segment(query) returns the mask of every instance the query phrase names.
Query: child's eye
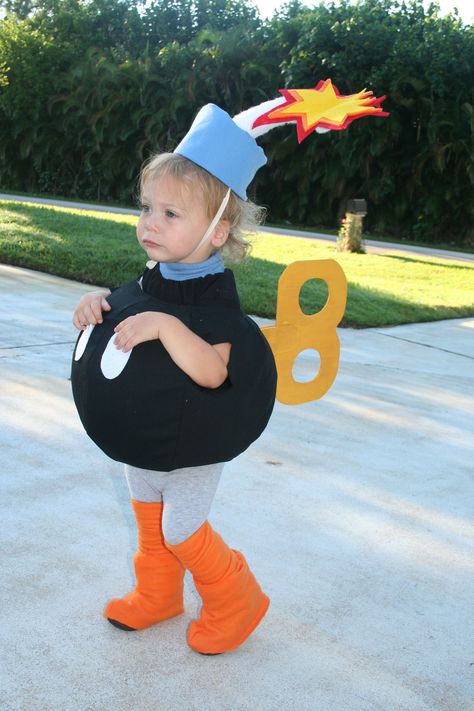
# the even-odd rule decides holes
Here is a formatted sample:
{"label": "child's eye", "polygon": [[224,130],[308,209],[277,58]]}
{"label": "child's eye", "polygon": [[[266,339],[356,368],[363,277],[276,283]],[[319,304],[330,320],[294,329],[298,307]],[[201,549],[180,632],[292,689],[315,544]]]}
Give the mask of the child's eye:
{"label": "child's eye", "polygon": [[141,204],[140,207],[141,212],[144,213],[148,213],[150,210],[151,209],[149,205],[145,204]]}
{"label": "child's eye", "polygon": [[171,218],[177,217],[176,213],[169,209],[168,209],[165,211],[166,217]]}

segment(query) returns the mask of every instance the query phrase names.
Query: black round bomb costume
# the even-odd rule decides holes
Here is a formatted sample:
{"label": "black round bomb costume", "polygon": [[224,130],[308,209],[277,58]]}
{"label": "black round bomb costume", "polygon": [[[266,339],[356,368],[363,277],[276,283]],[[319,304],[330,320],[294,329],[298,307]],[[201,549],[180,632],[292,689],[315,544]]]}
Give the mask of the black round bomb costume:
{"label": "black round bomb costume", "polygon": [[[261,434],[269,419],[275,398],[276,372],[271,352],[258,328],[241,312],[231,271],[183,285],[166,285],[156,269],[144,275],[142,291],[136,281],[122,287],[108,297],[113,311],[104,314],[104,323],[95,329],[82,357],[73,362],[72,379],[74,398],[82,421],[89,435],[112,458],[143,468],[167,470],[229,460],[243,451]],[[299,142],[314,130],[344,129],[355,119],[369,115],[387,116],[380,105],[384,97],[377,98],[365,90],[344,98],[328,79],[310,90],[280,90],[282,96],[247,110],[233,118],[211,103],[200,109],[188,133],[174,151],[203,168],[243,199],[247,200],[246,189],[258,169],[266,163],[266,156],[254,139],[273,127],[296,121]],[[148,310],[162,311],[175,315],[208,343],[228,342],[232,343],[228,380],[215,391],[200,388],[175,366],[159,342],[142,343],[136,348],[122,373],[108,382],[100,369],[101,354],[111,337],[115,325],[127,317]]]}
{"label": "black round bomb costume", "polygon": [[[140,284],[137,280],[120,287],[107,298],[112,310],[103,314],[103,324],[94,327],[82,357],[72,363],[72,382],[74,399],[82,422],[89,436],[111,458],[140,468],[162,471],[227,461],[244,451],[263,431],[272,412],[275,396],[276,374],[273,356],[266,340],[257,325],[241,311],[232,271],[184,281],[164,279],[157,265],[146,271]],[[144,311],[160,311],[173,315],[211,345],[224,342],[232,343],[227,380],[216,390],[200,387],[174,363],[160,341],[148,341],[134,348],[122,372],[115,378],[106,378],[101,368],[101,359],[118,323],[128,317]]]}

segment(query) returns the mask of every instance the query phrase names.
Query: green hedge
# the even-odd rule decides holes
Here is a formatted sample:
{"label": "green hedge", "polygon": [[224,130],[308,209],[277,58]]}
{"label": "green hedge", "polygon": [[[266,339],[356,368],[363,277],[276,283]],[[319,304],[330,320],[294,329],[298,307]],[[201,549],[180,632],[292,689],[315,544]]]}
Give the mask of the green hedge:
{"label": "green hedge", "polygon": [[454,16],[440,17],[434,5],[425,11],[420,1],[404,3],[376,0],[304,7],[294,0],[267,21],[262,21],[252,3],[229,0],[165,0],[141,6],[131,0],[49,0],[37,3],[15,0],[2,3],[9,11],[0,24],[0,188],[104,201],[132,203],[140,164],[154,151],[173,148],[186,131],[198,108],[211,100],[233,114],[275,95],[282,86],[308,87],[329,76],[343,93],[352,93],[366,87],[387,98],[383,105],[391,114],[389,118],[357,121],[346,131],[311,136],[299,147],[294,130],[285,126],[260,139],[270,163],[258,173],[253,188],[256,200],[270,207],[270,220],[302,225],[337,226],[349,198],[365,197],[369,206],[367,229],[401,238],[467,245],[474,244],[474,166],[472,150],[474,134],[474,31]]}

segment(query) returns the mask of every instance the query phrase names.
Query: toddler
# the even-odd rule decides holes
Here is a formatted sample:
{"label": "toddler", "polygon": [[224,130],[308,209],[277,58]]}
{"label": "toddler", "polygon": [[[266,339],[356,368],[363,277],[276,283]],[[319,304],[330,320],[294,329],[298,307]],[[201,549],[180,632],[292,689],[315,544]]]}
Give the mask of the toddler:
{"label": "toddler", "polygon": [[241,185],[231,179],[226,182],[178,151],[156,156],[143,169],[140,188],[141,212],[137,227],[137,239],[149,258],[144,275],[114,292],[97,290],[82,297],[74,313],[73,324],[83,332],[76,348],[72,373],[74,398],[87,432],[106,453],[124,464],[138,531],[138,550],[134,557],[136,588],[124,597],[109,601],[103,614],[115,626],[125,630],[144,629],[183,612],[183,579],[186,568],[191,572],[202,601],[200,616],[188,628],[189,647],[203,654],[219,654],[237,648],[250,635],[267,611],[269,600],[260,587],[241,552],[230,549],[207,521],[224,462],[236,456],[258,437],[268,422],[274,404],[276,377],[273,356],[261,331],[241,310],[232,272],[224,267],[221,250],[225,249],[234,262],[244,258],[248,247],[242,232],[257,221],[262,210],[247,200]]}
{"label": "toddler", "polygon": [[281,96],[231,117],[212,103],[202,108],[175,152],[152,158],[141,175],[141,214],[137,229],[138,240],[150,259],[143,275],[113,292],[99,291],[82,297],[72,320],[81,333],[75,350],[71,375],[75,404],[88,435],[111,457],[124,463],[138,529],[138,550],[134,559],[137,583],[132,593],[108,603],[104,615],[114,625],[125,630],[140,630],[183,612],[183,578],[185,569],[190,569],[203,602],[200,616],[188,628],[188,643],[197,653],[212,654],[227,652],[241,645],[265,615],[269,603],[240,552],[231,550],[206,521],[224,463],[240,454],[261,434],[269,420],[275,400],[276,374],[272,352],[258,326],[241,311],[232,271],[225,269],[220,252],[225,248],[237,261],[245,256],[246,245],[241,232],[257,216],[259,209],[247,200],[246,188],[266,159],[255,138],[284,123],[296,123],[299,141],[315,131],[340,130],[362,116],[385,116],[380,99],[365,91],[343,97],[327,78],[312,89],[280,90]]}

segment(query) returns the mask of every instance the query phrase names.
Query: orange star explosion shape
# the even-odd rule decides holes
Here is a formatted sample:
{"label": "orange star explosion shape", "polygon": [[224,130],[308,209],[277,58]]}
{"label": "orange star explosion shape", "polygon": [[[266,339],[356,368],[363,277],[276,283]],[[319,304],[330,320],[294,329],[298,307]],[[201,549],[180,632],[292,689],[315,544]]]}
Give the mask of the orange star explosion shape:
{"label": "orange star explosion shape", "polygon": [[372,91],[363,90],[355,94],[343,96],[329,79],[318,83],[314,89],[279,89],[286,102],[258,117],[253,123],[252,128],[273,123],[296,121],[298,141],[300,143],[318,127],[335,130],[343,130],[354,120],[367,116],[376,116],[381,117],[390,115],[379,106],[386,96],[375,98]]}

